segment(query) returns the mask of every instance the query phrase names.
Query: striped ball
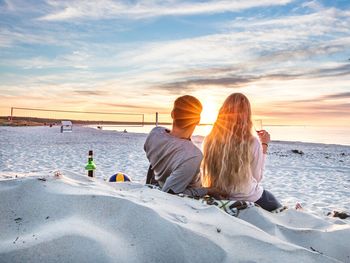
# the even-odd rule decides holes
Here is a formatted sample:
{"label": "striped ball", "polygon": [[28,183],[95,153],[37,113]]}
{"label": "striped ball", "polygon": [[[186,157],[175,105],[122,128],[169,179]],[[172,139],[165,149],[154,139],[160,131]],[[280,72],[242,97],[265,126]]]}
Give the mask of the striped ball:
{"label": "striped ball", "polygon": [[120,172],[116,173],[118,174],[115,174],[109,178],[109,182],[126,182],[131,181],[129,177],[126,175]]}

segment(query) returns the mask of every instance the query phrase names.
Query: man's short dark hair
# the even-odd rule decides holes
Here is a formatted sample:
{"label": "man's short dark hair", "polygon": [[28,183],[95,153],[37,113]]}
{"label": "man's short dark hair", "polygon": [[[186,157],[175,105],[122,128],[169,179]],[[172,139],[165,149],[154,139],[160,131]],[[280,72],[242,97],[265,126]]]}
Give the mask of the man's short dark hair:
{"label": "man's short dark hair", "polygon": [[174,123],[177,127],[182,128],[188,128],[192,126],[196,126],[199,122],[200,120],[200,116],[202,109],[202,105],[198,99],[194,97],[189,95],[185,95],[180,97],[175,100],[172,115]]}

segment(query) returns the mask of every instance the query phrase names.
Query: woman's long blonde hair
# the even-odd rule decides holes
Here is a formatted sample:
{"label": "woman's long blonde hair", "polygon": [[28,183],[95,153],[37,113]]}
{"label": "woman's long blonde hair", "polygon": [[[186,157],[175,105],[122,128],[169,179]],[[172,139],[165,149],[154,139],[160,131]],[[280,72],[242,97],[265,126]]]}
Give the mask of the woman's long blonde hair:
{"label": "woman's long blonde hair", "polygon": [[207,187],[214,187],[228,194],[233,193],[244,193],[251,176],[250,162],[251,162],[251,155],[250,150],[253,137],[252,132],[251,108],[250,103],[246,96],[240,93],[232,93],[225,101],[220,110],[216,121],[209,135],[206,137],[204,147],[204,156],[202,164],[202,184]]}

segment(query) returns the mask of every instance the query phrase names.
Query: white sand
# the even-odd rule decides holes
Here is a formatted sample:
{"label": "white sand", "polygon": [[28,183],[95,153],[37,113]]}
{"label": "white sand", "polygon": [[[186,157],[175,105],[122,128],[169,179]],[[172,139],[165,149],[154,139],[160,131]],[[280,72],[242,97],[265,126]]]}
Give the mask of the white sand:
{"label": "white sand", "polygon": [[[350,182],[350,147],[332,145],[274,142],[271,146],[263,185],[287,205],[294,206],[296,200],[304,205],[304,211],[288,210],[279,214],[271,214],[256,207],[242,211],[237,218],[228,215],[217,208],[205,205],[198,201],[166,194],[143,186],[139,183],[124,184],[106,183],[101,179],[119,171],[127,172],[135,181],[143,183],[148,164],[143,151],[143,143],[146,135],[100,131],[86,128],[76,128],[73,133],[60,134],[58,128],[38,127],[6,128],[0,127],[0,262],[219,262],[277,262],[281,260],[288,262],[350,262],[350,220],[327,217],[326,212],[335,209],[349,212]],[[85,176],[84,167],[89,149],[94,150],[97,178],[90,179]],[[302,150],[305,155],[291,153],[292,149]],[[62,175],[58,178],[54,176],[54,171],[60,171]]]}

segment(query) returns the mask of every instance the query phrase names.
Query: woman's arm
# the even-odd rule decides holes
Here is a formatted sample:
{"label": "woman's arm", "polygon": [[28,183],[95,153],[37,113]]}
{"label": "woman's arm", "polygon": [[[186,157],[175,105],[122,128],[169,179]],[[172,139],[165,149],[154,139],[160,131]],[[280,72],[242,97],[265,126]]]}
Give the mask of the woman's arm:
{"label": "woman's arm", "polygon": [[268,145],[270,141],[270,136],[268,132],[264,130],[258,132],[259,139],[257,138],[256,137],[253,146],[253,153],[251,166],[252,176],[256,179],[258,183],[262,180],[265,161],[266,155],[268,149]]}
{"label": "woman's arm", "polygon": [[262,180],[263,176],[263,172],[265,155],[263,152],[262,146],[258,138],[254,138],[254,141],[252,149],[251,171],[252,173],[253,178],[255,178],[258,183]]}

